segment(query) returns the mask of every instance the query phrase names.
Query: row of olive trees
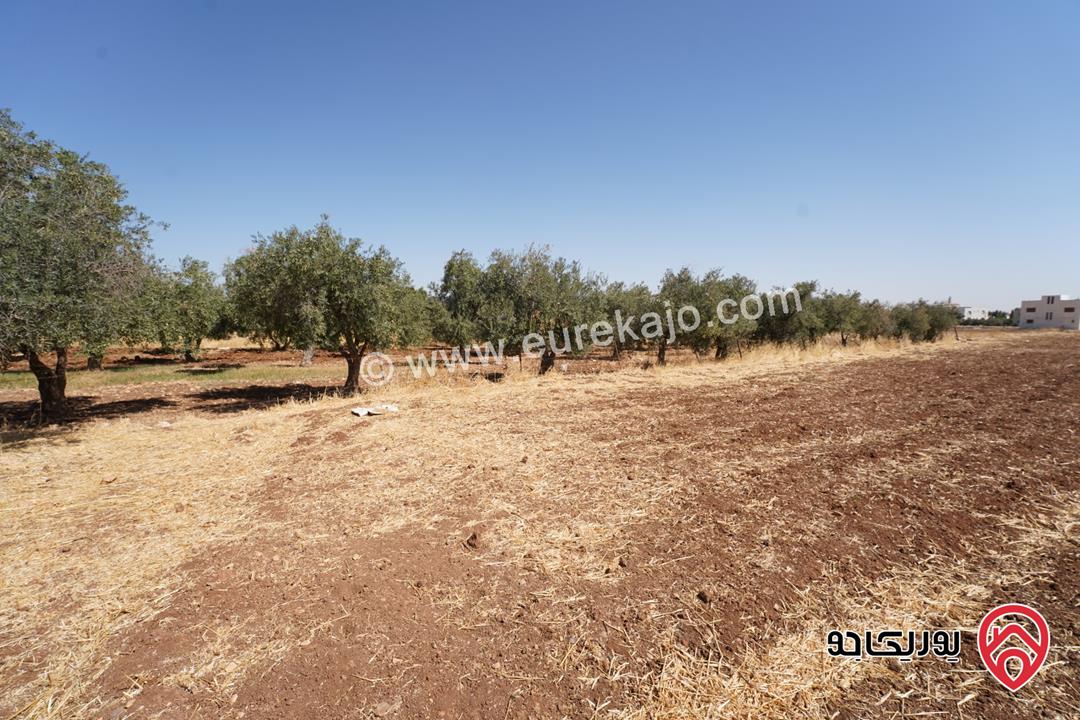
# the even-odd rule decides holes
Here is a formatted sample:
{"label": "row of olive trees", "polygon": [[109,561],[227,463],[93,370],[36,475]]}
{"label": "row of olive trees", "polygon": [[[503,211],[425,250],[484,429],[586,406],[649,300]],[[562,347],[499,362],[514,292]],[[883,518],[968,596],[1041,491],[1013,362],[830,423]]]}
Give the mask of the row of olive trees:
{"label": "row of olive trees", "polygon": [[[787,303],[788,293],[758,291],[750,278],[711,271],[699,277],[687,269],[666,272],[656,293],[643,284],[611,282],[541,248],[515,253],[496,251],[483,266],[464,250],[451,255],[441,280],[426,291],[414,288],[401,263],[384,248],[370,248],[332,228],[325,217],[311,229],[292,228],[256,238],[252,247],[225,268],[223,285],[205,262],[186,257],[175,271],[165,267],[148,253],[152,221],[126,202],[127,193],[107,167],[34,136],[0,110],[0,368],[14,355],[24,356],[37,380],[44,416],[63,415],[69,351],[81,347],[96,368],[110,343],[158,343],[165,348],[181,348],[187,360],[196,358],[204,338],[239,333],[280,348],[302,348],[308,361],[317,347],[340,353],[348,365],[344,391],[358,390],[362,360],[369,351],[433,340],[456,346],[492,342],[513,356],[522,352],[530,338],[545,337],[540,372],[550,369],[558,352],[588,352],[592,339],[571,329],[605,322],[615,358],[628,351],[653,351],[661,364],[672,346],[721,359],[750,345],[766,342],[808,345],[833,332],[846,344],[853,337],[905,336],[915,341],[934,340],[956,320],[947,307],[921,302],[891,307],[861,300],[857,293],[817,293],[816,283],[797,283],[798,305]],[[713,322],[718,304],[757,293],[782,310],[753,319],[740,316],[733,322]],[[671,313],[692,306],[702,320],[694,329],[674,335],[655,331]]]}
{"label": "row of olive trees", "polygon": [[[700,357],[711,352],[717,360],[761,342],[807,346],[830,334],[837,334],[845,346],[852,339],[907,338],[914,342],[934,341],[955,324],[955,314],[945,305],[924,302],[887,306],[877,301],[864,302],[858,293],[818,292],[817,282],[797,282],[793,289],[759,292],[751,279],[714,270],[698,276],[687,268],[666,271],[655,293],[643,284],[608,282],[601,276],[584,274],[578,264],[552,257],[545,249],[530,249],[522,254],[495,252],[485,267],[466,251],[455,252],[445,266],[442,281],[432,286],[429,293],[437,301],[431,327],[434,340],[461,347],[474,343],[505,341],[509,354],[520,352],[529,333],[550,337],[544,345],[541,372],[550,367],[555,350],[589,351],[588,333],[573,337],[585,341],[569,343],[566,336],[572,327],[602,323],[627,328],[625,335],[616,332],[610,343],[615,359],[625,351],[650,349],[662,365],[669,347],[687,348]],[[642,332],[658,320],[673,324],[668,315],[689,307],[700,322],[675,334]],[[755,295],[770,312],[738,312],[735,307],[741,299]],[[723,302],[733,307],[723,315],[728,322],[720,322],[718,308]]]}
{"label": "row of olive trees", "polygon": [[117,342],[137,343],[156,342],[165,347],[179,346],[189,359],[196,355],[204,337],[228,329],[222,325],[226,296],[207,263],[186,257],[175,271],[166,268],[148,252],[153,221],[127,203],[127,192],[107,167],[26,131],[7,111],[0,110],[0,369],[18,354],[25,358],[37,381],[43,416],[64,414],[69,354],[76,345],[87,355],[89,369],[99,369],[106,347]]}
{"label": "row of olive trees", "polygon": [[177,271],[169,269],[148,255],[136,273],[136,280],[126,302],[121,324],[98,344],[82,343],[88,357],[88,369],[100,369],[101,358],[108,344],[119,340],[131,345],[157,343],[165,351],[181,350],[187,361],[197,360],[204,339],[208,337],[223,338],[231,332],[225,293],[207,262],[188,257],[183,258]]}
{"label": "row of olive trees", "polygon": [[37,380],[43,416],[64,415],[69,354],[74,346],[87,353],[89,367],[99,367],[106,347],[117,342],[135,343],[156,342],[169,349],[179,345],[188,359],[195,358],[205,337],[240,330],[261,338],[278,338],[308,347],[331,347],[345,355],[348,367],[346,391],[357,389],[361,359],[369,349],[424,340],[429,313],[426,294],[413,288],[400,263],[384,249],[371,250],[331,229],[325,220],[308,232],[291,229],[257,241],[255,248],[227,269],[226,284],[220,285],[206,263],[186,257],[176,271],[165,268],[148,252],[153,221],[127,203],[127,192],[108,168],[26,131],[7,111],[0,110],[0,369],[17,354],[25,358]]}

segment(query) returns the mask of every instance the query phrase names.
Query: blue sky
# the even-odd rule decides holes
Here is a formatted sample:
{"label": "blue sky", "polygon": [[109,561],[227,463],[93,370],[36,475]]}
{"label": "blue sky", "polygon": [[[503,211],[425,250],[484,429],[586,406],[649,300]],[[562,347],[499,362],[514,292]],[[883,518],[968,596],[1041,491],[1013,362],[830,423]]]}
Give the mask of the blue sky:
{"label": "blue sky", "polygon": [[1041,293],[1080,294],[1080,7],[1076,0],[1022,2],[369,2],[57,2],[6,0],[0,57],[0,102],[32,130],[110,165],[126,184],[136,206],[172,227],[156,236],[155,251],[170,262],[188,253],[219,264],[243,251],[253,234],[316,221],[324,211],[346,234],[390,247],[420,285],[436,279],[451,250],[465,248],[484,258],[493,249],[542,244],[612,278],[656,282],[666,267],[721,268],[749,275],[767,287],[807,279],[893,301],[925,297],[1007,309]]}

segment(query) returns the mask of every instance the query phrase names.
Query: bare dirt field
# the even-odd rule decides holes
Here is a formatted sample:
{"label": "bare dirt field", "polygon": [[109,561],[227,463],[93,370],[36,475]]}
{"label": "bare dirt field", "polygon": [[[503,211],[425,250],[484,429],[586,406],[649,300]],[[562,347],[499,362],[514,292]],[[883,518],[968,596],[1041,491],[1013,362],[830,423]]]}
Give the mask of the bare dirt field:
{"label": "bare dirt field", "polygon": [[[102,385],[92,406],[142,401],[111,413],[89,410],[69,428],[11,429],[0,446],[0,719],[17,718],[867,718],[1072,718],[1080,711],[1080,336],[1063,333],[971,333],[962,340],[873,352],[858,350],[602,373],[512,377],[503,382],[393,384],[360,401],[331,397],[272,405],[236,403],[252,386]],[[975,650],[974,630],[985,611],[1002,602],[1024,602],[1045,614],[1054,637],[1049,657],[1038,677],[1014,696],[985,673]],[[831,629],[964,629],[962,662],[851,660],[826,655],[825,634]],[[397,414],[357,419],[348,408],[375,400],[397,403]],[[13,418],[32,396],[17,387],[0,394]],[[189,396],[210,390],[223,394],[226,413]],[[148,407],[156,392],[173,400]]]}

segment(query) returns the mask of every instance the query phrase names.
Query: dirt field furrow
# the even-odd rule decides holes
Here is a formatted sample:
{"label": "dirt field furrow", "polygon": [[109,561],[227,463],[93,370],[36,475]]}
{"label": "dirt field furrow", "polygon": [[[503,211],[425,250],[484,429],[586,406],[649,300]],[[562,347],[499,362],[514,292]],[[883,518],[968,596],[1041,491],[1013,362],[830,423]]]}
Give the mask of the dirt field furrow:
{"label": "dirt field furrow", "polygon": [[[936,347],[790,362],[697,365],[455,386],[386,389],[401,413],[359,420],[339,398],[236,413],[92,421],[68,433],[10,442],[0,454],[4,607],[0,611],[0,698],[0,716],[61,717],[587,718],[788,717],[1071,717],[1080,693],[1080,588],[1076,584],[1080,521],[1080,379],[1074,363],[1078,342],[1065,334],[1000,334]],[[974,627],[985,610],[1011,600],[1042,608],[1054,632],[1048,666],[1017,700],[985,674],[974,650]],[[825,633],[832,628],[963,628],[964,654],[956,667],[931,658],[904,665],[871,659],[858,663],[825,655]]]}

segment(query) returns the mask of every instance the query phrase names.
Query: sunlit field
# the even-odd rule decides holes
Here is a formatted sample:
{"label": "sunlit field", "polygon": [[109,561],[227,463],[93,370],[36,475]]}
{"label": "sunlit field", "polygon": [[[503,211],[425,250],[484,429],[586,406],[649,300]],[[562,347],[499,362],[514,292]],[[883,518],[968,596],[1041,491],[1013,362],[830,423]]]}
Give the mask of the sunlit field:
{"label": "sunlit field", "polygon": [[[3,591],[0,642],[3,712],[42,717],[181,714],[225,717],[333,714],[340,706],[432,716],[447,706],[469,715],[655,718],[827,716],[839,710],[864,718],[932,711],[968,717],[994,708],[1006,691],[983,673],[959,673],[931,659],[907,666],[829,661],[822,652],[825,630],[837,626],[961,626],[967,639],[963,663],[977,662],[969,634],[986,604],[1020,595],[1055,616],[1056,642],[1039,684],[1018,702],[1023,712],[1073,707],[1078,677],[1069,655],[1079,617],[1073,598],[1080,513],[1076,443],[1046,445],[1044,431],[1077,420],[1075,377],[1067,368],[1077,338],[1062,334],[964,331],[959,342],[759,353],[731,363],[685,361],[663,368],[632,365],[605,372],[512,373],[501,382],[449,377],[391,383],[362,401],[395,403],[399,413],[362,419],[348,413],[357,399],[327,396],[225,412],[156,408],[40,433],[10,432],[0,449]],[[1010,404],[1019,392],[1034,403],[1021,428],[1010,422]],[[138,368],[120,376],[169,383],[169,370]],[[253,373],[301,372],[299,368],[234,368],[231,383]],[[309,371],[341,373],[335,362]]]}

